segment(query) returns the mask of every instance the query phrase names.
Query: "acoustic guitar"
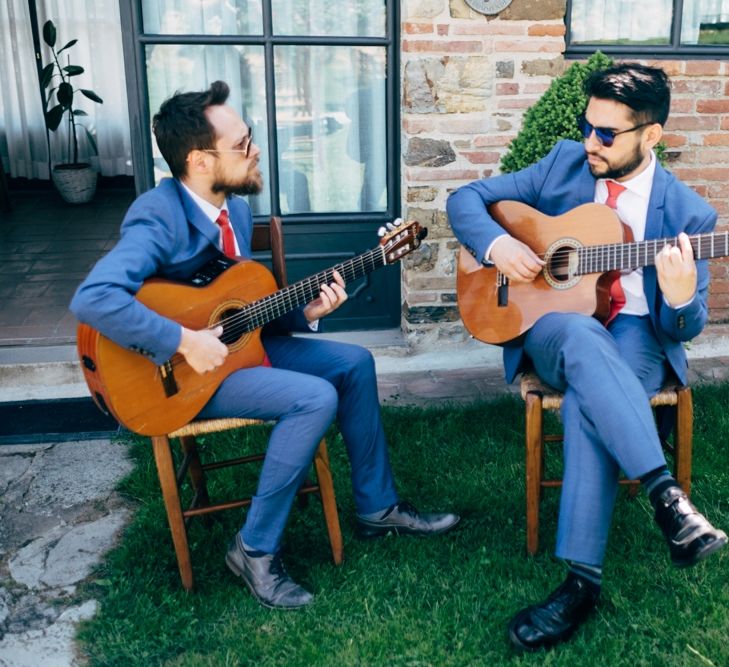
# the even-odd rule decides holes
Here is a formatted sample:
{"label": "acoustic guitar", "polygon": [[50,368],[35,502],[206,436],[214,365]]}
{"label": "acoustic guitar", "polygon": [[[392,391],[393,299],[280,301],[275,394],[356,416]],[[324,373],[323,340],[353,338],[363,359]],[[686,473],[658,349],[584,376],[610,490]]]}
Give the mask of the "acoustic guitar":
{"label": "acoustic guitar", "polygon": [[[509,234],[526,244],[544,261],[545,265],[534,281],[529,283],[512,283],[494,266],[485,266],[464,248],[460,250],[457,278],[457,299],[460,313],[465,326],[474,337],[484,342],[503,345],[517,340],[527,332],[541,316],[551,312],[577,312],[606,321],[610,308],[609,286],[624,271],[655,264],[655,255],[668,243],[675,246],[677,238],[658,239],[634,242],[625,236],[631,230],[622,224],[614,210],[602,204],[590,203],[579,206],[559,216],[548,216],[521,202],[501,201],[489,207],[490,214]],[[688,236],[696,259],[729,256],[729,231]]]}
{"label": "acoustic guitar", "polygon": [[223,326],[222,340],[230,351],[223,365],[205,374],[196,373],[178,352],[160,366],[137,352],[123,348],[86,324],[80,324],[77,333],[77,349],[83,373],[94,401],[103,412],[110,414],[131,431],[144,435],[160,435],[170,433],[191,421],[204,406],[226,377],[238,369],[260,365],[264,359],[264,349],[260,339],[260,330],[265,324],[317,298],[322,283],[332,283],[335,269],[349,283],[381,267],[394,263],[418,247],[428,230],[413,221],[394,228],[384,235],[377,247],[326,270],[278,290],[274,277],[265,266],[250,260],[235,260],[222,256],[209,263],[184,283],[158,278],[147,279],[137,293],[136,298],[150,309],[192,330]]}

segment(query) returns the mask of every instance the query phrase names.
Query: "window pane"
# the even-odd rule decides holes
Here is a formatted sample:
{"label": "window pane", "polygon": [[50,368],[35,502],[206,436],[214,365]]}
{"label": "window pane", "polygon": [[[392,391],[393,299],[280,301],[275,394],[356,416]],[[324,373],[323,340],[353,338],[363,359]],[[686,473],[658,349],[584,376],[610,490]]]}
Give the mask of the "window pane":
{"label": "window pane", "polygon": [[281,200],[282,213],[352,211],[380,211],[386,208],[385,50],[378,47],[286,46],[275,49],[278,142]]}
{"label": "window pane", "polygon": [[[146,48],[150,113],[154,115],[164,100],[179,90],[183,92],[205,90],[213,80],[223,80],[230,86],[231,92],[228,102],[252,128],[255,143],[261,148],[260,168],[265,180],[269,170],[267,158],[268,151],[263,46],[155,45]],[[254,214],[270,214],[270,193],[265,187],[263,192],[248,199]],[[163,176],[169,176],[169,169],[152,138],[155,179],[157,184]]]}
{"label": "window pane", "polygon": [[262,17],[261,0],[142,0],[143,24],[145,34],[216,35],[262,35]]}
{"label": "window pane", "polygon": [[681,31],[681,44],[718,45],[724,45],[729,44],[729,0],[695,0],[691,2],[684,2],[683,9],[683,19]]}
{"label": "window pane", "polygon": [[273,26],[274,34],[283,35],[346,36],[385,36],[386,26],[386,9],[384,0],[347,0],[347,2],[332,2],[328,0],[272,0]]}
{"label": "window pane", "polygon": [[631,0],[573,0],[571,18],[571,44],[669,44],[673,9],[673,0],[642,0],[638,2]]}

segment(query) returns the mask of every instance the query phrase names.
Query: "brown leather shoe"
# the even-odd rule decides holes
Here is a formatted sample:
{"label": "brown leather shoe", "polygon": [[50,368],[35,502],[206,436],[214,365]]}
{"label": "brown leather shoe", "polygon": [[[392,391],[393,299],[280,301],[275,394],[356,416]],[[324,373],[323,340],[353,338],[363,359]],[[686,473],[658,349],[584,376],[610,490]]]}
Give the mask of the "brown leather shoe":
{"label": "brown leather shoe", "polygon": [[307,605],[313,601],[313,595],[292,580],[285,570],[279,554],[268,554],[258,557],[251,556],[246,553],[239,532],[230,545],[225,558],[226,563],[233,573],[241,577],[255,598],[265,607],[280,609],[296,609]]}
{"label": "brown leather shoe", "polygon": [[547,597],[544,602],[521,610],[511,620],[508,630],[511,643],[519,650],[533,651],[551,647],[570,638],[574,632],[587,618],[596,605],[600,590],[590,585],[583,579],[570,572],[565,581]]}
{"label": "brown leather shoe", "polygon": [[655,519],[663,532],[668,544],[672,562],[679,567],[687,567],[696,564],[727,544],[727,536],[724,532],[713,527],[690,501],[685,493],[680,487],[672,486],[663,491],[658,498],[655,510]]}
{"label": "brown leather shoe", "polygon": [[365,518],[357,515],[357,531],[360,538],[370,538],[382,536],[389,533],[417,535],[421,536],[442,534],[453,528],[461,520],[458,515],[450,513],[420,513],[416,508],[406,501],[401,501],[395,505],[382,517],[378,519]]}

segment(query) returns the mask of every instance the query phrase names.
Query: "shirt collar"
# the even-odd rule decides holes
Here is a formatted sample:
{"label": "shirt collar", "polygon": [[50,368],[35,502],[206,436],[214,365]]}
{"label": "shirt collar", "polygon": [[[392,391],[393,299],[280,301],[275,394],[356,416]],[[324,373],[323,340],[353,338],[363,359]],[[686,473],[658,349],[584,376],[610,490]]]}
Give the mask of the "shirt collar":
{"label": "shirt collar", "polygon": [[184,182],[180,181],[181,186],[182,185],[193,200],[210,220],[215,223],[218,219],[219,215],[222,210],[228,210],[227,203],[227,198],[224,202],[223,206],[220,209],[201,197],[189,188]]}

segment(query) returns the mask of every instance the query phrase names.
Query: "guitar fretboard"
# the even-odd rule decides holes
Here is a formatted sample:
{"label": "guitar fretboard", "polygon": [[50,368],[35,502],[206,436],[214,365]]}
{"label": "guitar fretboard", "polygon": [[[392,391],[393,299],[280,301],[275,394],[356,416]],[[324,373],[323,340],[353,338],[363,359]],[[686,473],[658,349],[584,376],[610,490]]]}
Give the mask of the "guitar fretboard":
{"label": "guitar fretboard", "polygon": [[308,277],[248,305],[239,312],[245,326],[239,327],[243,331],[252,331],[263,326],[288,312],[317,298],[321,290],[321,284],[329,284],[334,281],[333,274],[336,269],[347,284],[385,265],[385,252],[382,247],[378,247],[326,270]]}
{"label": "guitar fretboard", "polygon": [[[655,257],[666,244],[677,245],[677,237],[636,242],[586,246],[577,249],[578,259],[577,274],[603,273],[609,271],[634,269],[655,264]],[[707,259],[718,257],[729,256],[729,232],[715,232],[689,236],[695,259]]]}

